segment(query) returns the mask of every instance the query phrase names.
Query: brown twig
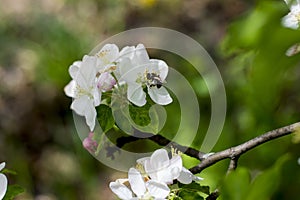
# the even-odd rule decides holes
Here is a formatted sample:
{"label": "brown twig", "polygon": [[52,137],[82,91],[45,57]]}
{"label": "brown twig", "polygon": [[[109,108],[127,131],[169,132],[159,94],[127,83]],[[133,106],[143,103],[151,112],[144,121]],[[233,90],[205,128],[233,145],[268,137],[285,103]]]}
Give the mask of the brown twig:
{"label": "brown twig", "polygon": [[236,157],[232,158],[231,158],[229,166],[227,172],[228,173],[231,171],[235,170],[237,168],[239,156]]}
{"label": "brown twig", "polygon": [[[182,152],[187,155],[197,159],[199,160],[203,160],[204,159],[206,154],[197,150],[193,148],[184,146],[174,142],[170,140],[159,134],[153,135],[155,134],[140,132],[136,130],[135,131],[134,136],[131,136],[121,137],[117,139],[116,144],[119,148],[121,148],[125,145],[129,143],[137,141],[137,140],[148,139],[156,143],[161,146],[167,146],[167,145],[176,149]],[[139,137],[134,137],[137,136]]]}
{"label": "brown twig", "polygon": [[208,197],[206,197],[206,200],[216,200],[219,196],[219,191],[217,188],[214,192],[210,193]]}
{"label": "brown twig", "polygon": [[237,165],[238,158],[243,154],[248,151],[264,143],[272,140],[292,133],[293,132],[295,132],[297,128],[300,128],[300,122],[299,122],[274,130],[270,131],[262,135],[252,139],[244,143],[239,145],[216,153],[212,155],[201,161],[201,163],[194,167],[190,169],[191,172],[195,174],[200,172],[206,168],[222,160],[227,158],[231,159],[231,164],[230,162],[229,170],[235,169]]}

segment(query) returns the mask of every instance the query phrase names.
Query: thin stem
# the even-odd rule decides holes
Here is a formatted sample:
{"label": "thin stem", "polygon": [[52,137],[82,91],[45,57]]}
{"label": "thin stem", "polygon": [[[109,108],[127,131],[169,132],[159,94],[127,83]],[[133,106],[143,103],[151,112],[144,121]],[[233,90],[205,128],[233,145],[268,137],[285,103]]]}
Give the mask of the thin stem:
{"label": "thin stem", "polygon": [[120,88],[120,86],[119,82],[117,78],[113,72],[111,72],[111,74],[115,80],[118,88]]}

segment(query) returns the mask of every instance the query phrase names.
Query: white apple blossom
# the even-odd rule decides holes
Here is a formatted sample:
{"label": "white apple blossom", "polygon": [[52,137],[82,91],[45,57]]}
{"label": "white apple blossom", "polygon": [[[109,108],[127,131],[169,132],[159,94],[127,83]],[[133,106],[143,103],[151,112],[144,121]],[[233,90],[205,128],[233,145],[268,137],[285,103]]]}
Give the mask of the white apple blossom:
{"label": "white apple blossom", "polygon": [[180,155],[175,155],[170,159],[169,160],[168,152],[164,149],[159,149],[154,152],[150,157],[143,158],[138,160],[137,162],[143,165],[146,173],[149,175],[152,180],[154,180],[168,184],[172,184],[175,179],[184,184],[188,184],[195,180],[195,181],[202,180],[202,178],[193,175],[190,171],[183,167],[182,160]]}
{"label": "white apple blossom", "polygon": [[117,45],[113,44],[107,44],[103,46],[100,51],[96,53],[97,61],[97,70],[100,72],[98,73],[109,72],[114,71],[116,68],[116,62],[119,56],[119,49]]}
{"label": "white apple blossom", "polygon": [[155,59],[150,59],[145,48],[143,44],[139,44],[132,53],[133,47],[123,48],[125,49],[121,51],[124,55],[119,65],[120,81],[125,81],[128,87],[127,92],[127,97],[129,101],[138,106],[142,106],[146,104],[146,94],[143,89],[143,86],[147,86],[149,97],[156,103],[162,105],[166,105],[172,102],[172,99],[169,94],[165,87],[161,86],[164,83],[168,73],[168,66],[164,61]]}
{"label": "white apple blossom", "polygon": [[289,6],[290,10],[290,11],[287,15],[282,18],[282,22],[283,26],[293,29],[297,29],[299,28],[300,20],[300,1],[298,0],[285,0],[286,4]]}
{"label": "white apple blossom", "polygon": [[91,132],[95,129],[96,115],[96,108],[101,102],[102,93],[113,90],[116,85],[120,86],[125,84],[127,87],[127,100],[138,106],[142,106],[146,104],[146,94],[144,91],[145,87],[151,99],[156,103],[162,105],[166,105],[172,102],[172,99],[163,84],[164,83],[168,73],[168,66],[163,60],[150,59],[144,46],[140,44],[135,47],[133,46],[126,46],[120,52],[118,47],[114,44],[105,44],[95,55],[91,56],[85,55],[82,60],[74,62],[69,68],[69,72],[72,79],[68,85],[64,89],[66,95],[73,98],[71,109],[75,111],[79,116],[84,116],[86,122]]}
{"label": "white apple blossom", "polygon": [[[111,182],[109,185],[110,188],[120,199],[125,200],[144,200],[151,199],[160,200],[164,199],[169,195],[170,191],[170,190],[166,184],[153,180],[149,180],[145,182],[145,181],[141,174],[138,170],[134,168],[130,168],[129,172],[128,173],[128,179],[119,179],[114,182]],[[123,183],[127,182],[128,181],[129,182],[131,190]]]}
{"label": "white apple blossom", "polygon": [[95,126],[96,115],[96,111],[95,106],[99,106],[101,99],[101,92],[97,86],[97,76],[96,78],[97,71],[96,66],[97,62],[97,58],[93,56],[89,56],[85,55],[83,58],[82,62],[76,62],[71,65],[69,69],[69,73],[73,79],[64,89],[67,96],[75,98],[74,99],[71,105],[71,109],[75,111],[77,114],[85,117],[87,124],[92,132]]}
{"label": "white apple blossom", "polygon": [[[7,190],[7,186],[8,182],[6,176],[4,174],[0,173],[0,200],[4,198],[2,197],[4,197]],[[0,165],[0,172],[5,166],[5,162],[2,162]]]}

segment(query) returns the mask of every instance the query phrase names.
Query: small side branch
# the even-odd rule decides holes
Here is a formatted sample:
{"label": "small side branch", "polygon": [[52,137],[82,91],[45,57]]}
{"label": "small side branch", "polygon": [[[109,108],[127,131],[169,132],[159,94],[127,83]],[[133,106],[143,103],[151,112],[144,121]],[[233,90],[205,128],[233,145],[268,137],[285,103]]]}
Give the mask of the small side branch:
{"label": "small side branch", "polygon": [[231,171],[235,170],[237,168],[239,156],[237,157],[231,158],[229,166],[227,172],[228,173]]}
{"label": "small side branch", "polygon": [[300,122],[299,122],[274,130],[270,131],[262,135],[252,139],[244,143],[239,145],[216,153],[208,157],[201,162],[201,163],[194,167],[190,169],[191,172],[195,174],[200,172],[204,169],[224,159],[230,158],[231,162],[229,168],[230,170],[235,168],[236,167],[238,158],[243,154],[248,151],[264,143],[272,140],[292,133],[296,131],[296,129],[300,128]]}

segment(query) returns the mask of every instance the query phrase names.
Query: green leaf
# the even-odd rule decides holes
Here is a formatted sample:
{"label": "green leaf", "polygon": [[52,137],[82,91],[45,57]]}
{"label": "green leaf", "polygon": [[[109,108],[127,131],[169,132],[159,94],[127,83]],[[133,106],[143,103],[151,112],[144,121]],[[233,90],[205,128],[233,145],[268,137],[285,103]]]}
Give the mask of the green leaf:
{"label": "green leaf", "polygon": [[204,200],[204,199],[199,193],[189,190],[188,190],[182,189],[184,190],[180,190],[178,194],[178,196],[185,200]]}
{"label": "green leaf", "polygon": [[[156,133],[158,133],[161,128],[161,126],[165,123],[166,117],[165,111],[162,107],[158,105],[154,105],[146,104],[146,105],[142,107],[138,107],[133,105],[129,105],[128,107],[121,108],[121,113],[117,111],[118,112],[114,111],[115,120],[117,118],[119,123],[118,124],[119,127],[121,123],[123,127],[119,128],[124,131],[124,128],[129,130],[130,132],[134,128],[143,132]],[[118,116],[119,114],[124,115],[122,116]],[[118,114],[117,116],[115,115]]]}
{"label": "green leaf", "polygon": [[243,199],[247,196],[248,188],[250,184],[250,175],[247,169],[245,168],[239,167],[241,168],[238,168],[234,171],[229,173],[224,180],[220,192],[221,190],[222,199],[229,200],[239,200]]}
{"label": "green leaf", "polygon": [[182,184],[180,183],[178,184],[180,188],[184,188],[183,189],[192,191],[197,192],[201,192],[208,195],[210,194],[210,190],[209,186],[202,186],[198,183],[197,182],[193,182],[189,184]]}
{"label": "green leaf", "polygon": [[2,170],[2,173],[7,174],[17,175],[17,172],[13,171],[14,170],[6,169],[6,168]]}
{"label": "green leaf", "polygon": [[114,106],[113,109],[113,114],[117,127],[124,132],[128,134],[133,134],[133,128],[129,119],[131,117],[128,117],[128,112],[125,112],[124,109]]}
{"label": "green leaf", "polygon": [[249,192],[247,196],[246,200],[260,199],[261,200],[268,200],[276,190],[278,188],[280,179],[280,173],[282,165],[289,159],[289,155],[284,155],[277,161],[275,165],[261,174],[257,176],[249,189]]}
{"label": "green leaf", "polygon": [[96,108],[97,110],[97,118],[99,122],[101,128],[97,129],[97,127],[94,131],[94,135],[93,139],[98,142],[98,146],[96,151],[95,153],[97,156],[99,152],[102,147],[104,135],[108,131],[113,127],[115,123],[114,118],[112,114],[112,111],[110,107],[104,104],[99,104],[101,105]]}
{"label": "green leaf", "polygon": [[101,105],[97,107],[97,113],[98,119],[100,126],[102,129],[103,133],[107,132],[108,130],[112,128],[115,122],[112,113],[111,108],[109,106],[102,104]]}
{"label": "green leaf", "polygon": [[17,185],[9,185],[7,189],[7,191],[4,198],[2,199],[5,200],[11,200],[15,198],[16,196],[24,192],[24,190],[21,186]]}
{"label": "green leaf", "polygon": [[133,105],[130,104],[129,107],[129,113],[132,120],[134,121],[136,125],[142,126],[146,126],[151,123],[151,119],[149,115],[149,112],[151,105],[149,104],[144,105],[146,106],[140,107]]}
{"label": "green leaf", "polygon": [[221,198],[224,200],[239,200],[243,199],[248,200],[253,200],[257,199],[262,200],[268,200],[276,190],[279,184],[280,174],[281,168],[283,164],[290,156],[285,155],[278,160],[274,166],[258,175],[252,182],[250,185],[250,176],[248,170],[245,168],[238,168],[234,171],[229,173],[226,177],[221,187]]}
{"label": "green leaf", "polygon": [[210,194],[210,190],[209,186],[201,186],[199,189],[199,191],[205,194],[209,195]]}
{"label": "green leaf", "polygon": [[[282,2],[266,1],[262,1],[257,4],[255,9],[247,15],[243,17],[239,20],[231,24],[229,29],[229,33],[223,42],[222,46],[225,54],[229,55],[233,53],[239,52],[251,49],[261,45],[265,45],[267,40],[266,41],[266,36],[271,37],[270,31],[278,28],[282,29],[280,22],[283,15],[286,11],[286,7],[282,6]],[[273,41],[269,43],[279,42],[271,40]]]}
{"label": "green leaf", "polygon": [[101,97],[101,101],[105,101],[105,104],[110,105],[111,101],[112,91],[107,91],[109,92],[103,92]]}

